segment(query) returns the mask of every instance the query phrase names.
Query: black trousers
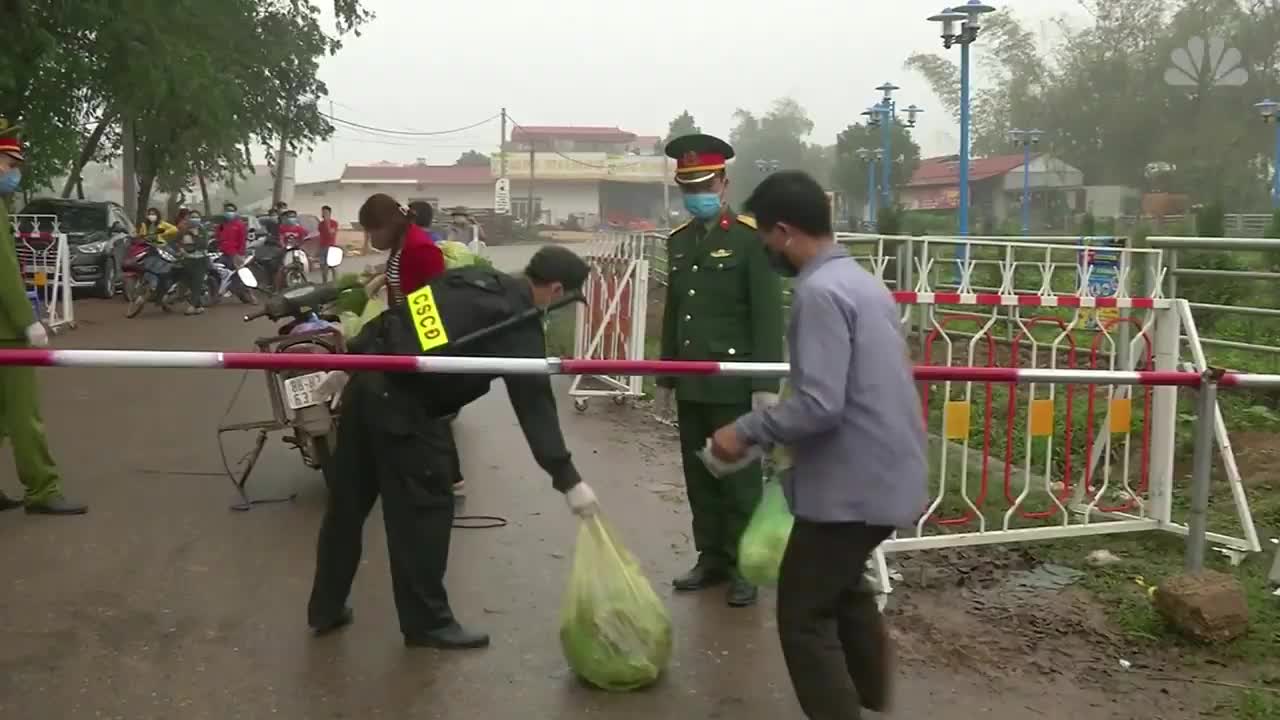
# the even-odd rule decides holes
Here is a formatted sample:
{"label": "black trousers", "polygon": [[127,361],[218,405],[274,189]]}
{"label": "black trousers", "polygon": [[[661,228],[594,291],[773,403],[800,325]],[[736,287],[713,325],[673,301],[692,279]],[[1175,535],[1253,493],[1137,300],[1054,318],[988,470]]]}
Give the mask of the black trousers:
{"label": "black trousers", "polygon": [[886,709],[890,692],[890,647],[888,632],[876,604],[874,594],[863,574],[866,562],[877,546],[891,535],[893,529],[856,523],[814,523],[797,518],[784,554],[777,591],[777,622],[785,661],[802,710],[810,720],[855,720],[861,716],[861,707],[879,711]]}
{"label": "black trousers", "polygon": [[337,447],[330,467],[325,470],[330,492],[318,542],[315,578],[308,608],[308,623],[315,628],[327,625],[342,614],[361,558],[363,525],[377,498],[381,495],[395,601],[402,631],[406,637],[418,636],[454,622],[444,584],[454,512],[451,432],[444,420],[388,423],[382,415],[390,411],[381,392],[356,376],[343,394],[343,415],[339,425]]}

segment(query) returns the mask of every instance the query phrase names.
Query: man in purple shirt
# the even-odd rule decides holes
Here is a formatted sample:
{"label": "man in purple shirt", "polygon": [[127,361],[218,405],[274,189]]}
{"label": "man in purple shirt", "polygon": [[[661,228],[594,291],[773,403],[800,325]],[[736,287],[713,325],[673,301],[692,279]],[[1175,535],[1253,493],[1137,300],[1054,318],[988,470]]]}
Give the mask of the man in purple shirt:
{"label": "man in purple shirt", "polygon": [[744,206],[754,215],[772,265],[783,275],[794,277],[791,315],[788,333],[790,395],[774,407],[759,408],[714,433],[711,450],[721,461],[732,462],[746,456],[751,447],[786,446],[793,462],[780,480],[795,522],[781,566],[778,588],[777,619],[782,648],[801,707],[809,718],[859,718],[862,707],[883,712],[889,701],[890,647],[888,634],[863,573],[870,554],[898,528],[913,526],[926,507],[926,441],[919,402],[896,303],[884,284],[863,269],[834,242],[828,200],[821,186],[804,172],[780,172],[766,178]]}

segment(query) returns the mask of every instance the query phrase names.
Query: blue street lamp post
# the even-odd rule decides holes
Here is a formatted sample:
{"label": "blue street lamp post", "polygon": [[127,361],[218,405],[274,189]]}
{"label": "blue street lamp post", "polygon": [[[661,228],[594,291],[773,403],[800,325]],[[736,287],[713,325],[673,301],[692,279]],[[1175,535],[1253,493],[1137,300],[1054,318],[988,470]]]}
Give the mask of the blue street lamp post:
{"label": "blue street lamp post", "polygon": [[1023,187],[1021,201],[1021,209],[1022,235],[1027,237],[1030,233],[1030,199],[1029,166],[1031,159],[1031,147],[1038,144],[1043,133],[1039,130],[1028,130],[1014,129],[1009,132],[1010,140],[1014,143],[1022,146],[1024,151],[1023,174]]}
{"label": "blue street lamp post", "polygon": [[870,224],[875,224],[877,217],[878,194],[876,186],[876,161],[883,158],[883,149],[870,150],[865,148],[859,148],[856,152],[857,157],[867,162],[867,210],[866,221]]}
{"label": "blue street lamp post", "polygon": [[1266,99],[1255,104],[1255,108],[1259,111],[1266,123],[1274,124],[1276,137],[1274,153],[1272,189],[1271,193],[1273,210],[1280,210],[1280,103],[1270,99]]}
{"label": "blue street lamp post", "polygon": [[[944,48],[950,49],[955,44],[960,44],[961,54],[960,81],[960,133],[959,182],[959,234],[967,237],[969,230],[969,184],[970,80],[970,46],[977,38],[980,29],[979,16],[994,11],[993,7],[984,4],[979,0],[968,0],[968,2],[943,11],[929,18],[930,21],[941,23]],[[962,260],[966,250],[961,247]]]}
{"label": "blue street lamp post", "polygon": [[[868,124],[873,127],[877,126],[881,129],[882,158],[886,159],[881,168],[881,190],[884,206],[892,206],[892,183],[891,179],[892,161],[892,130],[898,122],[896,101],[892,97],[892,93],[901,88],[887,81],[876,89],[882,93],[882,99],[862,114],[869,116]],[[906,109],[907,119],[903,124],[910,129],[916,127],[918,115],[924,111],[913,104]]]}

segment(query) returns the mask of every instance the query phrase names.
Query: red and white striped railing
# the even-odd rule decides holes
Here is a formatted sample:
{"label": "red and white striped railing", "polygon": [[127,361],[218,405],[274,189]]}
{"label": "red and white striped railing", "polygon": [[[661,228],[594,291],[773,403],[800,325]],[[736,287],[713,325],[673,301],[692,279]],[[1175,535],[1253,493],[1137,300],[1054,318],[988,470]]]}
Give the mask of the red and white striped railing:
{"label": "red and white striped railing", "polygon": [[[786,363],[635,360],[594,360],[590,359],[269,353],[176,351],[8,349],[0,351],[0,366],[226,369],[243,370],[327,370],[459,374],[604,375],[717,375],[741,377],[784,377],[790,369]],[[1202,381],[1199,373],[1178,371],[1123,371],[1072,369],[915,366],[914,379],[926,382],[973,382],[1011,384],[1056,383],[1198,387]],[[1223,387],[1280,387],[1280,375],[1225,373],[1217,383]]]}
{"label": "red and white striped railing", "polygon": [[1169,298],[1060,295],[934,292],[896,291],[893,295],[897,303],[916,305],[966,305],[1079,308],[1106,308],[1161,309],[1171,307],[1173,301]]}

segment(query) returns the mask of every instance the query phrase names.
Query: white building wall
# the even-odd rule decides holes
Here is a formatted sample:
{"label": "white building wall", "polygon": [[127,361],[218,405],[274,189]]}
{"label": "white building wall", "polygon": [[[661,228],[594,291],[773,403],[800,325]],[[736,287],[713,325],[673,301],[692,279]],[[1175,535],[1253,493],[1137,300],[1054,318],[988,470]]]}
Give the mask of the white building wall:
{"label": "white building wall", "polygon": [[[535,177],[533,190],[536,198],[540,198],[543,215],[540,221],[555,224],[564,222],[571,214],[580,213],[598,214],[600,210],[600,194],[598,181],[565,181],[551,180],[540,182]],[[511,184],[511,194],[514,205],[529,196],[529,185],[528,181],[513,178]],[[492,199],[487,206],[492,207]]]}
{"label": "white building wall", "polygon": [[348,228],[357,220],[359,208],[372,194],[385,193],[405,205],[415,200],[426,199],[436,201],[439,209],[444,210],[459,206],[471,208],[493,208],[493,188],[488,185],[436,185],[356,183],[341,183],[337,181],[297,184],[293,203],[291,207],[300,213],[319,215],[322,205],[332,206],[334,217],[343,228]]}

